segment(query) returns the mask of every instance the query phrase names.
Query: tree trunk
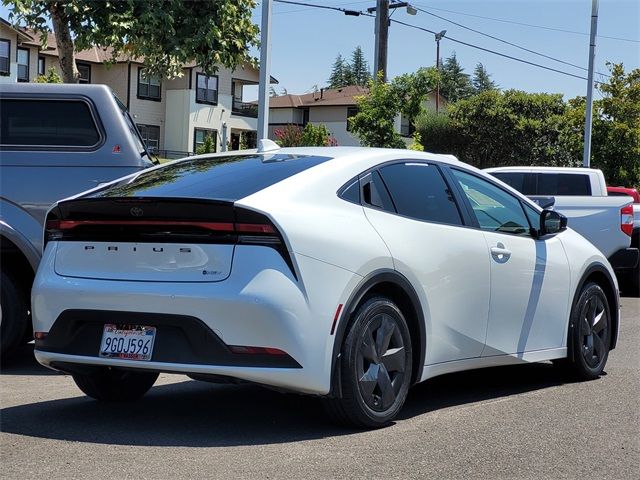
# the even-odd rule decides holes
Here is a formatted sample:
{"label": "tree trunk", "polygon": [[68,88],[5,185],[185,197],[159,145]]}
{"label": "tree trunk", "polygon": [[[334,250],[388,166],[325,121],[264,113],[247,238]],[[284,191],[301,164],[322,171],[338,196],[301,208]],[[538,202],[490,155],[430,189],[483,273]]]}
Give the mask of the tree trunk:
{"label": "tree trunk", "polygon": [[50,11],[54,32],[56,36],[56,40],[60,65],[62,73],[62,78],[64,83],[78,83],[79,75],[75,60],[75,52],[73,39],[72,39],[67,16],[64,10],[64,5],[60,2],[55,2],[50,5]]}

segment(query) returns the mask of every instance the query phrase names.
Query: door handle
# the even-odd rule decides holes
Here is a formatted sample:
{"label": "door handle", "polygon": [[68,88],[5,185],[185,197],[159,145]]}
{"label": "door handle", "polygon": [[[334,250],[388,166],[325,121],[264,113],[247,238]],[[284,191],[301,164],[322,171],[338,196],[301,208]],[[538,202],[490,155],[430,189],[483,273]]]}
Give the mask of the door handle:
{"label": "door handle", "polygon": [[496,247],[491,247],[490,251],[492,256],[494,257],[499,261],[505,261],[509,259],[511,255],[511,251],[506,248],[502,243],[498,243]]}

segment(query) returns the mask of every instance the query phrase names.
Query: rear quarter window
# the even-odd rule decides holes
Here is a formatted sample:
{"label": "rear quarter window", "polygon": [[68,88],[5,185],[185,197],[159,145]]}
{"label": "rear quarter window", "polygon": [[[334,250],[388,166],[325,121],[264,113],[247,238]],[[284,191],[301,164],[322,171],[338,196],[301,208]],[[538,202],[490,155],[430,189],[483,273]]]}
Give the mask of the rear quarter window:
{"label": "rear quarter window", "polygon": [[2,99],[0,103],[0,144],[4,147],[72,147],[89,148],[98,146],[101,140],[101,136],[88,103],[80,99],[58,100]]}

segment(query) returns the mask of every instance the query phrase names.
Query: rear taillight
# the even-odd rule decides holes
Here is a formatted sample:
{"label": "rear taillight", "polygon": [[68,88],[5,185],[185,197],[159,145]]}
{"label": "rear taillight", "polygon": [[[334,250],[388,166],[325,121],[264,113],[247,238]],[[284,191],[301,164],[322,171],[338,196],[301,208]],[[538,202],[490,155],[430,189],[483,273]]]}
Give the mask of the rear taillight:
{"label": "rear taillight", "polygon": [[621,230],[629,236],[632,236],[633,230],[634,218],[633,205],[627,205],[621,209],[620,214],[621,212]]}

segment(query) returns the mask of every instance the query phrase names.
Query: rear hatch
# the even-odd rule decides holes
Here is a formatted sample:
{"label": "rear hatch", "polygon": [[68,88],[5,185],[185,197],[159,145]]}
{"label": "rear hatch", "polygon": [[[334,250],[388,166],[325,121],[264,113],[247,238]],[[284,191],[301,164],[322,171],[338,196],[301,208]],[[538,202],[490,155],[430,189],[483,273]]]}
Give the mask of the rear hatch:
{"label": "rear hatch", "polygon": [[48,214],[45,241],[58,241],[54,270],[62,276],[116,280],[190,282],[220,282],[230,275],[235,247],[242,244],[258,245],[276,249],[294,271],[281,235],[266,215],[235,206],[235,202],[330,159],[319,156],[276,153],[247,154],[190,158],[145,171],[133,177],[125,177],[119,181],[71,200],[61,202]]}
{"label": "rear hatch", "polygon": [[248,243],[279,247],[282,240],[271,222],[263,215],[236,207],[230,202],[206,200],[139,198],[89,198],[62,202],[50,212],[47,221],[45,241],[58,241],[54,269],[57,274],[64,276],[110,280],[190,282],[222,282],[230,275],[235,245]]}

